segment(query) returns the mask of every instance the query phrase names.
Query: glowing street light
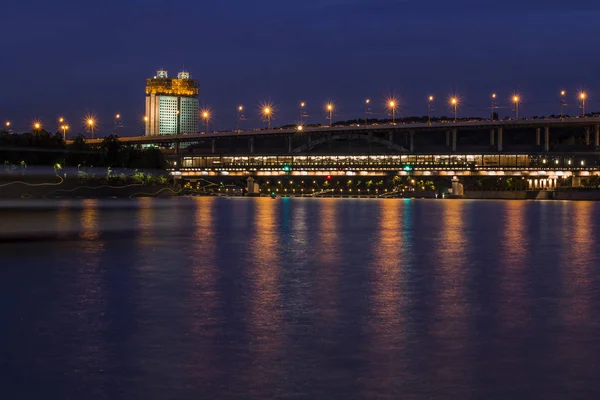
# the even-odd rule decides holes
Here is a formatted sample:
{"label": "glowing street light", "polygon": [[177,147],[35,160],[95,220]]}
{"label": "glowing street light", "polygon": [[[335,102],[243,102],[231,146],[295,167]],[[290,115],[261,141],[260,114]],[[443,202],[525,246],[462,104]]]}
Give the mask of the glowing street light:
{"label": "glowing street light", "polygon": [[587,94],[584,92],[580,92],[579,97],[581,104],[580,106],[582,110],[582,116],[585,116],[585,103],[587,98]]}
{"label": "glowing street light", "polygon": [[41,121],[37,120],[33,122],[33,132],[36,132],[34,133],[39,134],[42,129],[43,125],[42,125]]}
{"label": "glowing street light", "polygon": [[495,100],[497,96],[496,93],[492,93],[491,98],[491,120],[493,123],[494,119],[494,116],[496,107]]}
{"label": "glowing street light", "polygon": [[387,107],[392,113],[392,124],[395,124],[395,112],[398,106],[398,102],[396,99],[392,98],[390,99],[388,99],[387,106]]}
{"label": "glowing street light", "polygon": [[11,123],[10,121],[6,121],[5,125],[8,129],[9,127],[10,129]]}
{"label": "glowing street light", "polygon": [[519,119],[519,110],[520,96],[516,95],[515,94],[512,98],[512,102],[514,103],[515,107],[515,119]]}
{"label": "glowing street light", "polygon": [[202,118],[205,120],[206,128],[206,133],[208,133],[210,116],[211,116],[210,110],[206,109],[203,109],[201,113]]}
{"label": "glowing street light", "polygon": [[454,112],[454,122],[458,121],[457,120],[457,108],[459,104],[459,99],[456,97],[454,96],[450,98],[450,104],[453,108]]}
{"label": "glowing street light", "polygon": [[271,127],[271,120],[273,112],[273,108],[271,105],[267,104],[265,104],[262,109],[261,112],[264,118],[266,119],[268,128],[269,130]]}
{"label": "glowing street light", "polygon": [[86,123],[87,121],[87,125],[91,131],[92,137],[93,140],[94,138],[94,130],[96,125],[96,121],[93,118],[89,117],[88,116]]}
{"label": "glowing street light", "polygon": [[62,126],[60,127],[63,132],[63,140],[65,141],[67,140],[66,133],[66,132],[69,128],[69,126],[65,124],[62,124],[64,125],[60,125]]}
{"label": "glowing street light", "polygon": [[563,119],[564,115],[564,109],[567,105],[565,99],[566,92],[565,90],[561,90],[560,93],[560,112],[561,120]]}
{"label": "glowing street light", "polygon": [[428,125],[431,125],[431,114],[434,98],[434,96],[429,96],[428,101]]}
{"label": "glowing street light", "polygon": [[117,132],[118,122],[119,121],[121,117],[119,113],[118,112],[115,116],[114,121],[114,133],[116,136]]}
{"label": "glowing street light", "polygon": [[332,103],[328,103],[327,105],[326,103],[326,110],[328,111],[329,115],[329,127],[333,126],[332,125],[332,114],[334,107]]}
{"label": "glowing street light", "polygon": [[297,126],[297,131],[301,132],[302,130],[303,132],[303,124],[302,126],[301,124]]}
{"label": "glowing street light", "polygon": [[301,102],[300,105],[300,125],[302,125],[303,124],[304,110],[306,104],[304,103],[306,102]]}
{"label": "glowing street light", "polygon": [[365,101],[365,125],[368,125],[368,115],[370,111],[370,106],[369,108],[370,103],[370,99],[368,97]]}
{"label": "glowing street light", "polygon": [[240,133],[240,122],[243,117],[242,113],[244,109],[245,108],[241,105],[239,105],[237,109],[237,121],[236,125],[238,134]]}

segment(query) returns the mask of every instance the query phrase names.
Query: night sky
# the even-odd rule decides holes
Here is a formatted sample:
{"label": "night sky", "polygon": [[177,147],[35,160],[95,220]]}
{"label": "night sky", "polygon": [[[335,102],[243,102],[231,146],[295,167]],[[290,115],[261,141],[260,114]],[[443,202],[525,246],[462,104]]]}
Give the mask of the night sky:
{"label": "night sky", "polygon": [[559,113],[558,90],[567,89],[571,114],[578,114],[576,94],[583,87],[589,95],[588,110],[596,110],[600,95],[600,38],[598,31],[600,4],[597,0],[454,0],[274,0],[246,1],[150,0],[57,1],[3,0],[0,37],[2,85],[0,119],[12,121],[16,131],[27,129],[35,118],[43,120],[45,127],[55,129],[57,116],[66,116],[73,128],[71,135],[82,130],[84,114],[93,112],[100,122],[100,135],[110,132],[113,114],[122,113],[124,124],[122,135],[139,134],[142,130],[145,79],[164,67],[172,77],[185,67],[200,84],[200,103],[213,109],[213,126],[219,129],[234,128],[237,104],[247,107],[245,127],[259,127],[258,108],[262,101],[272,101],[276,111],[274,125],[297,122],[299,100],[306,101],[311,123],[326,123],[324,104],[332,100],[336,107],[334,121],[362,116],[364,98],[372,98],[374,117],[385,117],[384,99],[393,93],[402,103],[397,116],[426,115],[427,95],[436,95],[436,115],[450,115],[446,99],[454,92],[462,99],[459,115],[488,115],[490,93],[495,91],[506,108],[498,110],[501,116],[512,114],[508,99],[515,90],[522,96],[521,116]]}

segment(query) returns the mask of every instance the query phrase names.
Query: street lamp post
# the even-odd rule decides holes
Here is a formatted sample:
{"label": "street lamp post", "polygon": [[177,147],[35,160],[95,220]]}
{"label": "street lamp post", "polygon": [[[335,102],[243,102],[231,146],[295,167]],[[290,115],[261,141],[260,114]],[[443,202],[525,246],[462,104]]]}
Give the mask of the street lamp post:
{"label": "street lamp post", "polygon": [[94,133],[95,123],[94,119],[90,118],[87,121],[87,123],[91,131],[92,137],[93,140],[94,138]]}
{"label": "street lamp post", "polygon": [[114,123],[114,135],[118,135],[117,134],[118,121],[120,120],[120,114],[116,114],[115,116]]}
{"label": "street lamp post", "polygon": [[333,126],[332,125],[332,118],[333,104],[329,103],[326,106],[326,110],[328,111],[329,115],[329,127]]}
{"label": "street lamp post", "polygon": [[271,122],[272,108],[268,106],[265,106],[262,111],[263,117],[264,115],[267,121],[267,126],[269,130],[271,127]]}
{"label": "street lamp post", "polygon": [[565,90],[561,90],[560,95],[560,115],[561,121],[564,117],[564,110],[567,105],[566,106],[565,98],[566,92]]}
{"label": "street lamp post", "polygon": [[206,127],[206,133],[208,133],[209,126],[210,112],[207,110],[206,110],[202,112],[202,117],[205,121]]}
{"label": "street lamp post", "polygon": [[388,108],[391,110],[392,114],[392,124],[395,124],[395,111],[397,107],[397,101],[394,99],[392,99],[388,101]]}
{"label": "street lamp post", "polygon": [[512,100],[515,106],[515,119],[519,120],[519,108],[520,98],[518,95],[514,95]]}
{"label": "street lamp post", "polygon": [[492,93],[491,98],[491,119],[492,123],[494,121],[494,117],[496,106],[495,101],[496,97],[496,93]]}
{"label": "street lamp post", "polygon": [[457,97],[453,97],[450,99],[450,103],[453,108],[454,112],[454,122],[457,122],[457,110],[458,104],[459,102]]}
{"label": "street lamp post", "polygon": [[236,125],[238,135],[240,132],[240,122],[242,118],[243,106],[241,105],[239,105],[237,109],[237,123]]}
{"label": "street lamp post", "polygon": [[304,112],[305,102],[301,102],[300,105],[300,126],[304,125],[303,124],[303,122]]}
{"label": "street lamp post", "polygon": [[580,100],[581,102],[581,106],[580,106],[582,110],[582,117],[585,116],[585,103],[587,98],[587,94],[585,92],[581,92],[579,95]]}
{"label": "street lamp post", "polygon": [[432,104],[434,100],[434,96],[429,96],[428,101],[428,125],[431,125],[431,118]]}
{"label": "street lamp post", "polygon": [[62,125],[64,121],[64,118],[63,117],[59,117],[58,122],[58,128],[61,129],[62,129]]}
{"label": "street lamp post", "polygon": [[365,101],[365,112],[364,110],[365,116],[365,125],[368,125],[368,119],[369,109],[370,99],[367,98]]}
{"label": "street lamp post", "polygon": [[61,128],[63,132],[63,139],[66,143],[67,138],[66,136],[66,132],[69,128],[69,126],[65,124],[61,126]]}

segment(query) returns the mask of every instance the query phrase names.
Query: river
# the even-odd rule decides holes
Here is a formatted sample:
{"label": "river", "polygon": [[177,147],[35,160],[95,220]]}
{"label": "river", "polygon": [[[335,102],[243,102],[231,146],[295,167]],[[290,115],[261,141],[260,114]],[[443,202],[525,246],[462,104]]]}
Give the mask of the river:
{"label": "river", "polygon": [[164,200],[91,200],[50,203],[40,210],[0,209],[0,223],[5,231],[27,226],[45,234],[0,241],[0,389],[3,398],[86,399],[199,399],[532,399],[597,398],[600,394],[600,268],[600,203],[511,201],[216,198],[181,198]]}

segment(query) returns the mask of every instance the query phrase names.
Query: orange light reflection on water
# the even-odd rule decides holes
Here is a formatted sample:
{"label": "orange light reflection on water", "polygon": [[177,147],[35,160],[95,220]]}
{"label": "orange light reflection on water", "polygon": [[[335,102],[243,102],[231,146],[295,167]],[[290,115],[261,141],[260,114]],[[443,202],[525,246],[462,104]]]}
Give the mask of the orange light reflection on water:
{"label": "orange light reflection on water", "polygon": [[73,345],[73,351],[66,354],[71,354],[73,366],[72,373],[91,375],[105,368],[107,363],[107,355],[104,347],[105,339],[102,335],[106,323],[103,317],[107,310],[105,280],[100,264],[105,245],[100,236],[99,200],[82,200],[83,208],[80,212],[80,236],[82,240],[74,251],[80,256],[80,260],[73,289],[71,305],[73,318],[78,321],[75,325],[77,331],[68,333],[74,337],[83,338],[81,342]]}
{"label": "orange light reflection on water", "polygon": [[270,199],[262,198],[255,201],[254,219],[255,231],[250,241],[251,245],[251,256],[248,262],[248,274],[250,289],[250,306],[248,322],[248,333],[250,337],[250,350],[252,358],[251,366],[245,373],[245,384],[251,388],[250,392],[259,394],[264,398],[273,396],[272,390],[277,386],[280,372],[273,369],[282,346],[283,338],[283,325],[281,289],[282,262],[279,257],[280,251],[280,242],[277,219],[279,203]]}
{"label": "orange light reflection on water", "polygon": [[407,255],[403,237],[403,220],[408,217],[403,213],[404,201],[386,200],[376,204],[380,207],[378,236],[371,250],[376,257],[369,267],[369,272],[372,276],[371,286],[373,290],[371,297],[372,311],[369,323],[372,334],[371,352],[375,355],[376,361],[373,365],[374,369],[369,371],[369,376],[365,398],[376,396],[381,386],[391,388],[398,380],[398,376],[408,368],[406,364],[407,358],[405,352],[407,328],[407,301],[403,279],[406,267]]}
{"label": "orange light reflection on water", "polygon": [[[469,246],[464,233],[465,227],[465,219],[470,217],[468,213],[468,203],[461,200],[447,200],[436,245],[432,249],[435,253],[436,267],[433,282],[434,290],[432,299],[435,303],[432,318],[431,335],[434,340],[433,350],[435,362],[434,366],[434,374],[440,385],[445,385],[461,388],[469,387],[469,366],[465,363],[468,358],[465,353],[469,347],[468,327],[469,307],[466,296],[468,274],[471,263],[467,250]],[[467,397],[467,393],[461,394],[461,398]],[[461,386],[455,383],[461,381]]]}
{"label": "orange light reflection on water", "polygon": [[199,387],[205,387],[207,391],[217,378],[219,371],[205,368],[196,369],[198,359],[204,360],[204,366],[213,362],[219,355],[215,344],[220,331],[214,328],[219,325],[216,309],[219,301],[217,286],[218,277],[216,253],[217,240],[215,230],[214,207],[218,199],[211,197],[199,197],[194,199],[196,203],[194,215],[194,230],[191,239],[190,263],[191,267],[191,282],[189,289],[190,314],[188,319],[189,323],[189,335],[194,344],[190,351],[188,364],[191,368],[190,375]]}
{"label": "orange light reflection on water", "polygon": [[503,335],[510,335],[522,332],[529,320],[528,315],[530,311],[527,296],[527,272],[528,265],[526,257],[529,252],[525,229],[526,225],[525,218],[526,202],[520,201],[504,203],[504,225],[501,230],[502,234],[501,243],[503,248],[501,252],[503,257],[499,265],[499,286],[501,291],[500,295],[502,299],[499,311],[500,323],[500,329]]}
{"label": "orange light reflection on water", "polygon": [[339,277],[341,265],[339,250],[338,227],[337,220],[338,205],[336,199],[319,199],[319,224],[316,230],[317,234],[317,245],[315,250],[321,267],[315,271],[316,277],[316,292],[317,302],[321,311],[320,316],[324,321],[323,329],[331,328],[339,313],[340,302],[339,295]]}
{"label": "orange light reflection on water", "polygon": [[561,364],[571,366],[563,370],[562,379],[572,385],[569,389],[571,393],[582,393],[586,387],[586,382],[593,382],[598,380],[597,355],[590,351],[589,343],[597,334],[597,323],[594,318],[596,306],[594,301],[596,269],[597,265],[596,244],[596,232],[594,228],[597,224],[598,219],[595,209],[599,206],[594,202],[566,202],[562,204],[564,208],[564,216],[561,222],[563,227],[561,236],[564,240],[565,246],[560,269],[562,286],[559,314],[562,318],[562,330],[557,341]]}

